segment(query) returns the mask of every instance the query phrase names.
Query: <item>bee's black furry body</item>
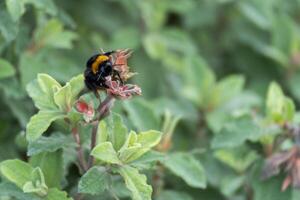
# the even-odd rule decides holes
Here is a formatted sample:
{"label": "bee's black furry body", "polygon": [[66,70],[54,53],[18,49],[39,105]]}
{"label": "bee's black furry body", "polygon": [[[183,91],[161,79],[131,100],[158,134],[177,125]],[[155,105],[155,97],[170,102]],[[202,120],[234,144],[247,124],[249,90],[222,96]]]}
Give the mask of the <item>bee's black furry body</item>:
{"label": "bee's black furry body", "polygon": [[[116,74],[119,78],[119,75],[117,71],[113,69],[113,65],[112,60],[110,55],[114,52],[105,52],[107,53],[103,53],[97,54],[95,55],[90,58],[89,59],[86,64],[86,69],[84,73],[85,80],[85,84],[87,88],[95,92],[99,89],[103,89],[108,88],[108,87],[105,82],[106,82],[106,77],[110,76],[115,77]],[[101,60],[102,57],[105,60]]]}

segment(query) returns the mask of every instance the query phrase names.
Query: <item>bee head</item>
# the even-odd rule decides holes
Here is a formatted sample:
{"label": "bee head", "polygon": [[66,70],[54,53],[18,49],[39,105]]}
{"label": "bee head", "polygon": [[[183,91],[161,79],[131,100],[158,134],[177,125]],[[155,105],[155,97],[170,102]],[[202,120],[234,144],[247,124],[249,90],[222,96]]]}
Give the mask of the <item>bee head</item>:
{"label": "bee head", "polygon": [[109,60],[111,58],[108,55],[104,54],[97,54],[93,56],[87,61],[86,67],[87,65],[87,68],[91,68],[92,71],[95,75],[98,72],[99,68],[99,66]]}

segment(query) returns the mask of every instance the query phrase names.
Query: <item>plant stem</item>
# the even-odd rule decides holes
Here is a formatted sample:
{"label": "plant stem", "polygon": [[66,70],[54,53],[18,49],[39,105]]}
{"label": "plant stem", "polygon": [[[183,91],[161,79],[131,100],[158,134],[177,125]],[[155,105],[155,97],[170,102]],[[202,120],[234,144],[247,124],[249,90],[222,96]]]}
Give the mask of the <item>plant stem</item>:
{"label": "plant stem", "polygon": [[[97,136],[98,129],[98,125],[96,124],[93,125],[93,126],[91,138],[90,151],[92,151],[96,144]],[[88,164],[88,169],[92,167],[94,162],[94,157],[90,155],[89,157]]]}
{"label": "plant stem", "polygon": [[[114,97],[110,95],[108,95],[102,103],[101,102],[97,109],[98,115],[96,121],[92,122],[93,126],[91,138],[90,148],[90,152],[93,150],[96,145],[97,140],[98,124],[101,120],[105,118],[109,113],[114,101]],[[91,154],[89,157],[87,169],[91,168],[93,166],[94,160],[94,158]]]}
{"label": "plant stem", "polygon": [[77,147],[76,147],[78,159],[79,161],[79,165],[81,169],[82,172],[84,172],[88,169],[87,166],[84,156],[84,155],[82,147],[80,140],[80,136],[78,130],[78,128],[77,127],[73,127],[72,130],[72,134],[76,143],[77,143]]}

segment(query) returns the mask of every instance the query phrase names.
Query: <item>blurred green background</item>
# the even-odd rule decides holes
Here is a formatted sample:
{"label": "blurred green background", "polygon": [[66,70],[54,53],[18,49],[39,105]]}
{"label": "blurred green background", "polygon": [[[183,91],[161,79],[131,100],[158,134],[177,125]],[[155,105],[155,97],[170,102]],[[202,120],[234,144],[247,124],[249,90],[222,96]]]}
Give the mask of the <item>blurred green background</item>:
{"label": "blurred green background", "polygon": [[[19,157],[26,160],[23,135],[29,118],[36,112],[31,99],[26,94],[26,84],[35,78],[38,73],[48,73],[60,82],[66,82],[72,77],[83,72],[88,58],[102,48],[106,51],[130,47],[134,52],[128,63],[132,70],[138,73],[131,81],[139,85],[143,91],[143,96],[116,105],[115,111],[121,113],[130,127],[140,130],[153,129],[162,130],[163,122],[167,115],[181,118],[174,132],[170,151],[185,151],[207,149],[199,157],[206,169],[209,186],[206,190],[193,189],[171,175],[167,175],[165,188],[189,194],[187,198],[212,200],[229,199],[243,200],[251,199],[249,190],[263,191],[245,184],[248,174],[247,169],[258,156],[255,151],[250,151],[246,145],[236,153],[221,152],[217,153],[210,149],[210,141],[214,134],[218,133],[224,124],[234,117],[246,112],[263,112],[265,95],[269,83],[274,80],[280,83],[286,94],[292,97],[298,106],[300,99],[300,25],[300,0],[127,0],[121,1],[75,0],[0,0],[0,160]],[[262,194],[254,199],[264,199]],[[6,3],[11,1],[15,4]]]}

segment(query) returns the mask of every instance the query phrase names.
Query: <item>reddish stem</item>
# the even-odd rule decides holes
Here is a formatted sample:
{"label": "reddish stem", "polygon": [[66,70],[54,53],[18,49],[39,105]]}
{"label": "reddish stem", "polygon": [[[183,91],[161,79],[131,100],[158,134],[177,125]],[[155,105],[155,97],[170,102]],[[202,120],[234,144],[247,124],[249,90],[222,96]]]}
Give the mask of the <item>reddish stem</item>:
{"label": "reddish stem", "polygon": [[[98,106],[97,111],[99,113],[95,122],[94,120],[93,126],[91,138],[90,151],[91,152],[94,148],[96,146],[97,138],[98,127],[98,123],[109,114],[111,108],[114,101],[114,97],[110,95],[108,95],[104,101]],[[89,157],[87,169],[91,168],[93,166],[94,160],[94,158],[91,154]]]}
{"label": "reddish stem", "polygon": [[88,169],[87,164],[85,160],[83,151],[82,146],[80,140],[80,136],[78,130],[78,128],[77,127],[73,127],[72,130],[72,134],[75,141],[77,145],[77,147],[76,148],[79,162],[79,166],[80,166],[82,172],[84,172]]}

